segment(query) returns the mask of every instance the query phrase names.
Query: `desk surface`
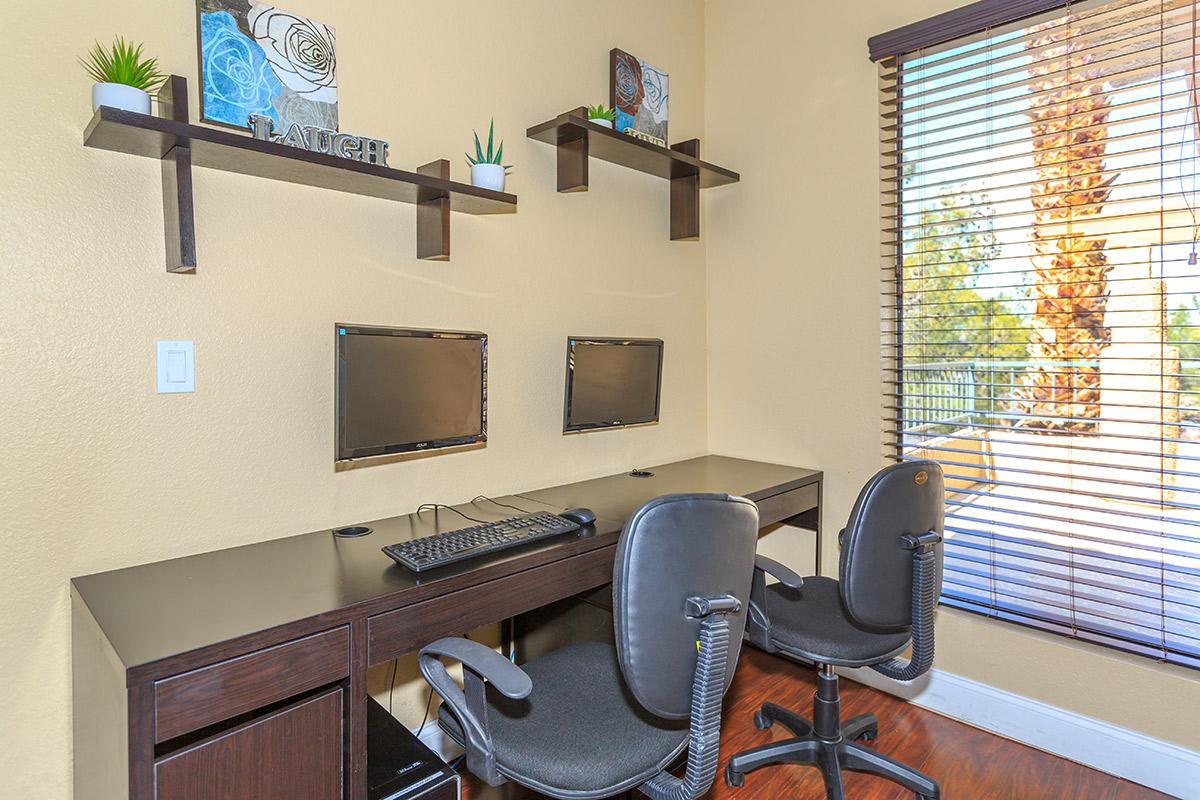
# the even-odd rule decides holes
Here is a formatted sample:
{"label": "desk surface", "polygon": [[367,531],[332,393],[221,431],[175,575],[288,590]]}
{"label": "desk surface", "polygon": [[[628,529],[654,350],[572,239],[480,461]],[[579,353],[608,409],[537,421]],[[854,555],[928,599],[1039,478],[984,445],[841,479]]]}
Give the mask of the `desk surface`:
{"label": "desk surface", "polygon": [[820,471],[719,456],[707,456],[644,469],[653,475],[638,478],[625,473],[527,492],[519,492],[519,496],[561,509],[576,507],[592,508],[597,517],[624,522],[645,502],[661,495],[692,492],[720,492],[748,497],[753,500],[808,484],[821,477]]}
{"label": "desk surface", "polygon": [[[374,533],[355,539],[338,539],[325,530],[76,578],[71,581],[125,667],[131,669],[306,619],[341,624],[350,614],[371,614],[413,603],[614,543],[625,520],[643,503],[658,495],[677,492],[725,492],[759,499],[820,480],[820,471],[717,456],[707,456],[650,468],[654,477],[634,478],[626,473],[495,499],[531,510],[586,506],[597,512],[597,523],[577,533],[528,545],[418,575],[396,565],[379,550],[384,545],[472,524],[451,512],[413,514],[366,522]],[[499,519],[519,512],[482,501],[456,507],[478,519]]]}

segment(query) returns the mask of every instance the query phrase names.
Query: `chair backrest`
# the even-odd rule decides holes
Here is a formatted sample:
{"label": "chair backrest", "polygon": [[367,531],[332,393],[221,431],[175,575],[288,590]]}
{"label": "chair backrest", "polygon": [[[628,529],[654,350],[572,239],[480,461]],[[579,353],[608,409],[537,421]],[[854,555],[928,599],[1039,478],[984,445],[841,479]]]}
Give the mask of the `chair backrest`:
{"label": "chair backrest", "polygon": [[639,703],[656,716],[680,720],[689,716],[701,620],[687,617],[684,604],[691,597],[710,598],[733,594],[741,603],[741,611],[727,616],[731,630],[725,686],[732,678],[740,649],[753,574],[758,528],[758,509],[751,500],[720,494],[679,494],[660,497],[645,504],[627,521],[616,550],[613,585],[614,621],[619,662],[626,684]]}
{"label": "chair backrest", "polygon": [[[842,602],[851,619],[861,626],[885,630],[907,628],[912,624],[913,552],[904,547],[902,537],[935,531],[941,536],[944,526],[944,497],[943,470],[935,461],[921,460],[901,462],[883,469],[871,478],[861,491],[853,508],[845,531],[840,559],[840,589]],[[942,544],[936,545],[938,567],[937,584],[940,595]]]}

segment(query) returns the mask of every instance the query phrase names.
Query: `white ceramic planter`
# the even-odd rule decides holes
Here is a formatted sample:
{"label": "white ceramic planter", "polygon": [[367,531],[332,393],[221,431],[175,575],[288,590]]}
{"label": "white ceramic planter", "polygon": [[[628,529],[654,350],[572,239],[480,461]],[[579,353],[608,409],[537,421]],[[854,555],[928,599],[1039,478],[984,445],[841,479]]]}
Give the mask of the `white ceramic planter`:
{"label": "white ceramic planter", "polygon": [[611,129],[613,128],[613,122],[607,119],[593,118],[588,121],[594,124],[599,125],[606,128]]}
{"label": "white ceramic planter", "polygon": [[505,172],[502,165],[489,163],[480,163],[471,166],[471,182],[473,186],[498,191],[503,191],[505,182]]}
{"label": "white ceramic planter", "polygon": [[92,103],[94,111],[102,105],[149,115],[151,111],[151,104],[150,95],[142,90],[128,85],[112,83],[95,83],[92,89]]}

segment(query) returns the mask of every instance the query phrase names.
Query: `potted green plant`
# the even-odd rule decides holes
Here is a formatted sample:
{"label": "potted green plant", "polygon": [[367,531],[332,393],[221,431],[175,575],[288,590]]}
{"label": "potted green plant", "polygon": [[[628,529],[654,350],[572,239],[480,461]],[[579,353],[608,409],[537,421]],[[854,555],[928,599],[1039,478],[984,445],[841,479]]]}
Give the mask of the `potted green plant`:
{"label": "potted green plant", "polygon": [[111,46],[106,48],[97,42],[85,58],[79,60],[87,72],[96,82],[92,89],[92,103],[94,111],[103,105],[144,114],[150,114],[150,93],[162,84],[166,76],[158,70],[157,58],[143,57],[141,44],[134,45],[125,41],[123,37],[117,37]]}
{"label": "potted green plant", "polygon": [[602,104],[587,107],[588,116],[589,122],[611,129],[613,128],[616,114],[615,109],[606,107]]}
{"label": "potted green plant", "polygon": [[493,150],[494,132],[494,119],[489,124],[486,153],[482,148],[478,134],[473,131],[476,154],[473,158],[468,152],[466,157],[471,166],[471,182],[473,186],[499,191],[503,191],[504,187],[506,171],[512,167],[502,164],[503,141]]}

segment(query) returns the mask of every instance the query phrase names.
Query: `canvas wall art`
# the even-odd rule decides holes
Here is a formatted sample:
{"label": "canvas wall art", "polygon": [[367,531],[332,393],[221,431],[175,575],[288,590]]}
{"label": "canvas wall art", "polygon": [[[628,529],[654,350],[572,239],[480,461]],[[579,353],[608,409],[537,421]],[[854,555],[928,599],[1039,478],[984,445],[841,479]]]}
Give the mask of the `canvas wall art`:
{"label": "canvas wall art", "polygon": [[668,114],[668,74],[622,50],[614,48],[610,54],[611,65],[610,84],[610,105],[617,111],[614,128],[618,133],[630,128],[659,140],[665,147],[667,140]]}
{"label": "canvas wall art", "polygon": [[201,116],[203,120],[245,128],[252,113],[273,119],[277,129],[285,130],[293,123],[338,130],[335,29],[279,8],[250,0],[198,0],[201,85]]}

